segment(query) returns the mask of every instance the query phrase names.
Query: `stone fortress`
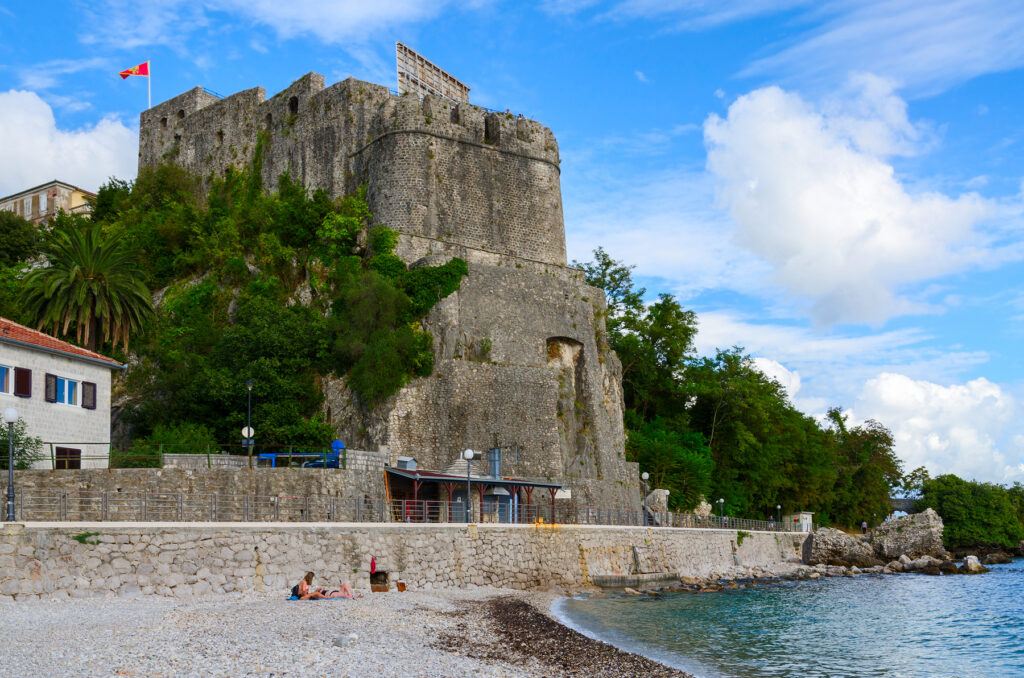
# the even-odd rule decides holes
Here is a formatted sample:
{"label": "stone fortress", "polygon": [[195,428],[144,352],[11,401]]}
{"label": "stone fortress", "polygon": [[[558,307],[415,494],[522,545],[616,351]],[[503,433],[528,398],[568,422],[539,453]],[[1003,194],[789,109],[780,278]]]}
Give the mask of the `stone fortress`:
{"label": "stone fortress", "polygon": [[343,379],[325,379],[325,416],[349,447],[387,452],[393,464],[399,455],[415,456],[421,468],[442,469],[456,461],[459,450],[514,445],[519,452],[503,456],[503,475],[564,482],[578,505],[615,507],[639,505],[638,466],[625,460],[620,362],[606,343],[604,291],[587,286],[580,271],[567,267],[558,146],[552,132],[540,123],[433,96],[393,95],[387,87],[351,79],[326,87],[322,76],[311,72],[268,100],[260,87],[219,99],[198,87],[143,112],[140,127],[140,168],[171,162],[205,178],[252,162],[259,136],[263,136],[263,185],[272,190],[284,171],[310,189],[325,189],[332,197],[352,193],[364,182],[374,221],[400,233],[396,253],[411,266],[440,264],[455,256],[467,260],[469,271],[458,292],[440,301],[423,322],[435,339],[435,371],[430,377],[415,380],[375,409],[369,411],[354,400]]}

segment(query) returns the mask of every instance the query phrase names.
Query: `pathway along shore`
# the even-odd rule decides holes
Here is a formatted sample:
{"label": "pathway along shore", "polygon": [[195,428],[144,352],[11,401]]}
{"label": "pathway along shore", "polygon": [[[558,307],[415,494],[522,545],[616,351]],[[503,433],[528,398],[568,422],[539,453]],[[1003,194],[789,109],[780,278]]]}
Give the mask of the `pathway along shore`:
{"label": "pathway along shore", "polygon": [[286,601],[284,595],[223,595],[184,600],[153,597],[0,603],[0,635],[5,638],[5,660],[0,665],[0,676],[88,676],[99,675],[154,676],[421,676],[674,676],[686,678],[687,674],[584,636],[560,624],[546,614],[556,594],[483,588],[467,591],[409,592],[365,595],[356,601]]}

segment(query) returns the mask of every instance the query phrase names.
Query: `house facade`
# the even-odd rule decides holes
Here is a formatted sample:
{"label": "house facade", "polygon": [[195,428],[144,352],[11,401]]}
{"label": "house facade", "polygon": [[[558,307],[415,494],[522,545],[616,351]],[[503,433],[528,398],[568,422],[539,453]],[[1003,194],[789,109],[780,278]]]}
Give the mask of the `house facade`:
{"label": "house facade", "polygon": [[110,434],[112,370],[124,369],[117,361],[0,317],[0,411],[13,406],[25,422],[27,435],[43,440],[43,458],[33,466],[44,469],[98,468],[108,467]]}
{"label": "house facade", "polygon": [[56,179],[44,184],[4,197],[0,198],[0,210],[10,211],[37,224],[47,221],[56,215],[59,210],[71,213],[80,213],[87,214],[91,212],[91,201],[97,194]]}

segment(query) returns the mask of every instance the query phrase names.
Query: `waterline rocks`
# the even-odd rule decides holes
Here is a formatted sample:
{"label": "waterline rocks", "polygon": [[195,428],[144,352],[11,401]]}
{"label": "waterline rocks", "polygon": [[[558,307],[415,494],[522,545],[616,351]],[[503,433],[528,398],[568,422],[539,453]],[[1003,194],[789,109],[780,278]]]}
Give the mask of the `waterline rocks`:
{"label": "waterline rocks", "polygon": [[949,559],[942,542],[943,524],[941,517],[932,509],[928,508],[923,512],[899,518],[882,524],[872,530],[868,538],[875,557],[883,561],[889,561],[905,555],[912,559],[928,556],[941,560]]}
{"label": "waterline rocks", "polygon": [[1012,558],[1004,552],[994,552],[987,554],[981,562],[985,565],[998,564],[1006,564],[1012,562]]}
{"label": "waterline rocks", "polygon": [[963,565],[959,568],[959,572],[965,574],[977,574],[989,572],[988,568],[984,567],[976,556],[970,555],[966,557],[965,556]]}
{"label": "waterline rocks", "polygon": [[870,545],[837,529],[822,527],[808,536],[803,545],[803,562],[808,565],[817,565],[871,567],[882,565],[882,561],[876,558],[875,554]]}

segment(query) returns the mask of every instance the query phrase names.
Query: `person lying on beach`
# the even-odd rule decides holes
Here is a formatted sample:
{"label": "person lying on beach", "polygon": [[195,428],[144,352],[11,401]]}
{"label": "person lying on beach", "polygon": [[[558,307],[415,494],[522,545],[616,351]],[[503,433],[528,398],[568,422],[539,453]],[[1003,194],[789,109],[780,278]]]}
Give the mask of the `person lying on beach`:
{"label": "person lying on beach", "polygon": [[341,589],[330,590],[324,589],[310,589],[314,576],[314,572],[307,572],[303,579],[292,590],[292,595],[301,600],[307,600],[330,599],[338,598],[353,599],[358,598],[362,594],[354,594],[349,582],[343,582]]}

